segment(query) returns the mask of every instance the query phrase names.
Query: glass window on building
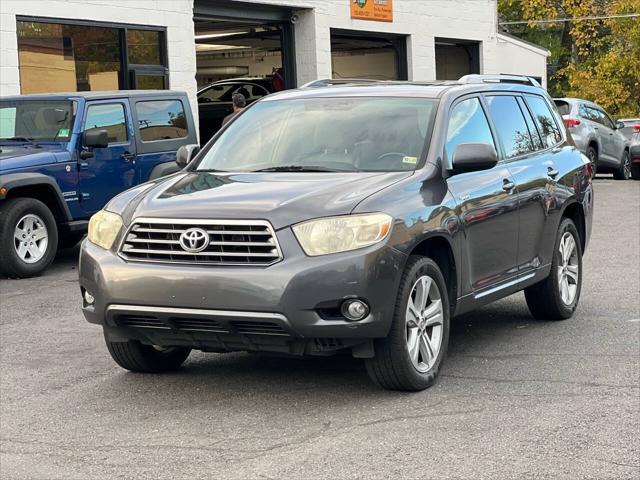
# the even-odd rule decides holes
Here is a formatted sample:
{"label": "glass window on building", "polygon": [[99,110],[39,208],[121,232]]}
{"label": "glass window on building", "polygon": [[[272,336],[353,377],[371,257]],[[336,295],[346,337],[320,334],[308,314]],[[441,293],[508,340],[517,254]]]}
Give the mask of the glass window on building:
{"label": "glass window on building", "polygon": [[[125,26],[82,25],[18,20],[17,25],[17,32],[21,90],[23,94],[59,92],[92,91],[144,88],[167,88],[166,69],[163,63],[164,39],[164,32],[155,30],[130,29]],[[157,76],[162,77],[162,81],[154,80],[149,87],[143,83],[134,81],[137,69],[140,66],[157,68]],[[128,53],[128,59],[122,58],[125,48]]]}

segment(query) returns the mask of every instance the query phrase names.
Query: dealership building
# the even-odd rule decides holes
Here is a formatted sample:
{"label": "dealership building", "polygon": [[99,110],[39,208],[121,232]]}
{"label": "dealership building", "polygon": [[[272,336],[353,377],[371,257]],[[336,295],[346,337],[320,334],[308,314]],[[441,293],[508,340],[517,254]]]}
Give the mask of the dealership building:
{"label": "dealership building", "polygon": [[411,80],[456,79],[468,73],[523,74],[536,77],[545,85],[547,50],[498,31],[496,0],[79,0],[5,0],[0,3],[0,94],[4,96],[39,92],[167,88],[187,91],[195,107],[197,89],[212,82],[233,77],[267,77],[279,88],[292,88],[318,78],[364,78]]}

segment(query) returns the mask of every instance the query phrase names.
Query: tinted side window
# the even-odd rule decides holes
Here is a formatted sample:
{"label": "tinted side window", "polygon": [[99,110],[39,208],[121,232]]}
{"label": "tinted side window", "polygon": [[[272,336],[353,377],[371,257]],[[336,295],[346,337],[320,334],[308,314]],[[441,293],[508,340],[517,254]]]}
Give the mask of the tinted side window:
{"label": "tinted side window", "polygon": [[533,141],[535,149],[541,149],[546,148],[541,139],[536,128],[533,118],[522,97],[517,97],[518,104],[524,117]]}
{"label": "tinted side window", "polygon": [[502,142],[505,152],[506,157],[509,158],[530,152],[535,150],[529,131],[515,97],[511,96],[488,96],[487,101],[489,105],[489,111],[497,130],[498,136]]}
{"label": "tinted side window", "polygon": [[94,130],[106,130],[108,134],[109,143],[119,143],[126,142],[128,137],[127,133],[124,104],[107,104],[91,105],[88,107],[84,131],[85,133]]}
{"label": "tinted side window", "polygon": [[556,145],[561,141],[562,137],[558,126],[546,102],[542,97],[526,95],[526,101],[534,118],[538,131],[545,147],[550,147]]}
{"label": "tinted side window", "polygon": [[136,103],[136,108],[139,126],[138,127],[143,141],[152,141],[169,139],[184,138],[188,135],[187,122],[183,106],[181,100],[163,100],[159,101],[145,101]]}
{"label": "tinted side window", "polygon": [[455,105],[451,111],[448,125],[446,146],[445,149],[447,158],[451,159],[456,147],[463,143],[486,143],[495,146],[495,145],[487,119],[478,98],[470,98]]}
{"label": "tinted side window", "polygon": [[559,100],[554,100],[560,114],[563,115],[569,115],[571,112],[571,106],[568,102]]}
{"label": "tinted side window", "polygon": [[268,94],[266,90],[260,86],[252,84],[243,84],[236,89],[233,94],[238,93],[242,94],[247,102],[251,102],[260,98]]}
{"label": "tinted side window", "polygon": [[615,125],[613,121],[608,115],[607,113],[602,110],[598,109],[598,113],[602,123],[605,126],[612,129],[615,129]]}

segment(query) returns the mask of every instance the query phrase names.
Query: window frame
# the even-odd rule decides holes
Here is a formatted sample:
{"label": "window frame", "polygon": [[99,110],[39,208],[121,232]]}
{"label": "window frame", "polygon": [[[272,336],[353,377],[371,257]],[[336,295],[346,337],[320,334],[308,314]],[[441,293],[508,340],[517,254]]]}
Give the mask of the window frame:
{"label": "window frame", "polygon": [[488,107],[481,93],[477,92],[456,98],[450,105],[444,122],[445,126],[442,149],[442,158],[444,158],[448,170],[453,168],[452,158],[447,155],[446,145],[452,110],[459,104],[465,101],[473,99],[477,99],[483,112],[489,128],[492,137],[494,149],[495,149],[500,163],[502,149],[502,145],[497,139],[497,132],[492,122],[488,112]]}
{"label": "window frame", "polygon": [[[164,79],[165,89],[170,89],[168,62],[167,33],[167,26],[160,26],[146,25],[112,22],[81,20],[62,18],[33,16],[29,15],[16,15],[16,30],[19,22],[27,22],[107,28],[117,29],[120,49],[120,55],[119,90],[124,90],[135,89],[135,70],[155,69],[164,75]],[[140,64],[134,64],[129,62],[128,53],[128,45],[127,34],[129,29],[134,30],[140,30],[155,31],[159,32],[160,65]]]}
{"label": "window frame", "polygon": [[[136,121],[136,125],[134,126],[137,136],[142,144],[155,144],[161,142],[182,141],[190,137],[190,122],[187,121],[187,117],[188,113],[181,98],[175,98],[157,99],[159,98],[149,99],[142,98],[135,100],[133,109],[134,107]],[[139,126],[138,111],[138,104],[144,103],[161,102],[172,102],[175,101],[179,102],[182,108],[182,111],[185,116],[185,121],[187,126],[185,134],[183,137],[171,138],[163,138],[152,140],[144,140]]]}
{"label": "window frame", "polygon": [[[502,149],[498,152],[499,164],[517,161],[541,154],[547,153],[552,150],[557,148],[566,141],[565,129],[560,128],[561,140],[555,145],[516,156],[508,158],[505,155]],[[487,96],[494,96],[498,94],[502,95],[519,96],[533,95],[541,97],[545,102],[549,106],[549,103],[545,96],[534,93],[514,90],[512,91],[498,90],[500,91],[484,91],[480,93],[483,98]],[[555,122],[558,126],[558,120],[556,110],[550,107],[549,107]],[[493,129],[495,129],[494,122],[492,116],[488,116]],[[524,97],[523,99],[526,106],[526,100]],[[526,109],[529,109],[528,104]]]}
{"label": "window frame", "polygon": [[82,145],[84,148],[84,138],[89,111],[93,107],[98,107],[108,105],[118,105],[122,106],[125,123],[124,122],[126,136],[126,140],[121,142],[108,142],[107,149],[111,146],[126,145],[130,145],[132,140],[127,112],[127,106],[124,102],[113,99],[113,101],[109,100],[105,101],[87,103],[86,105],[82,123]]}

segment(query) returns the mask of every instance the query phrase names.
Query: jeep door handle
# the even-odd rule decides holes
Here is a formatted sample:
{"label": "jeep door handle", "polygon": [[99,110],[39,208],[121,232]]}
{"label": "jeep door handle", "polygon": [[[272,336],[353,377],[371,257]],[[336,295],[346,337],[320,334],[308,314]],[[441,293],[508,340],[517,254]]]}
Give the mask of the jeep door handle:
{"label": "jeep door handle", "polygon": [[552,167],[548,167],[548,171],[547,173],[549,177],[554,178],[558,176],[559,172],[558,170]]}
{"label": "jeep door handle", "polygon": [[510,191],[514,189],[515,187],[515,183],[507,179],[504,179],[502,189],[505,191]]}
{"label": "jeep door handle", "polygon": [[120,157],[125,160],[128,161],[135,159],[135,154],[130,153],[128,152],[124,152]]}

